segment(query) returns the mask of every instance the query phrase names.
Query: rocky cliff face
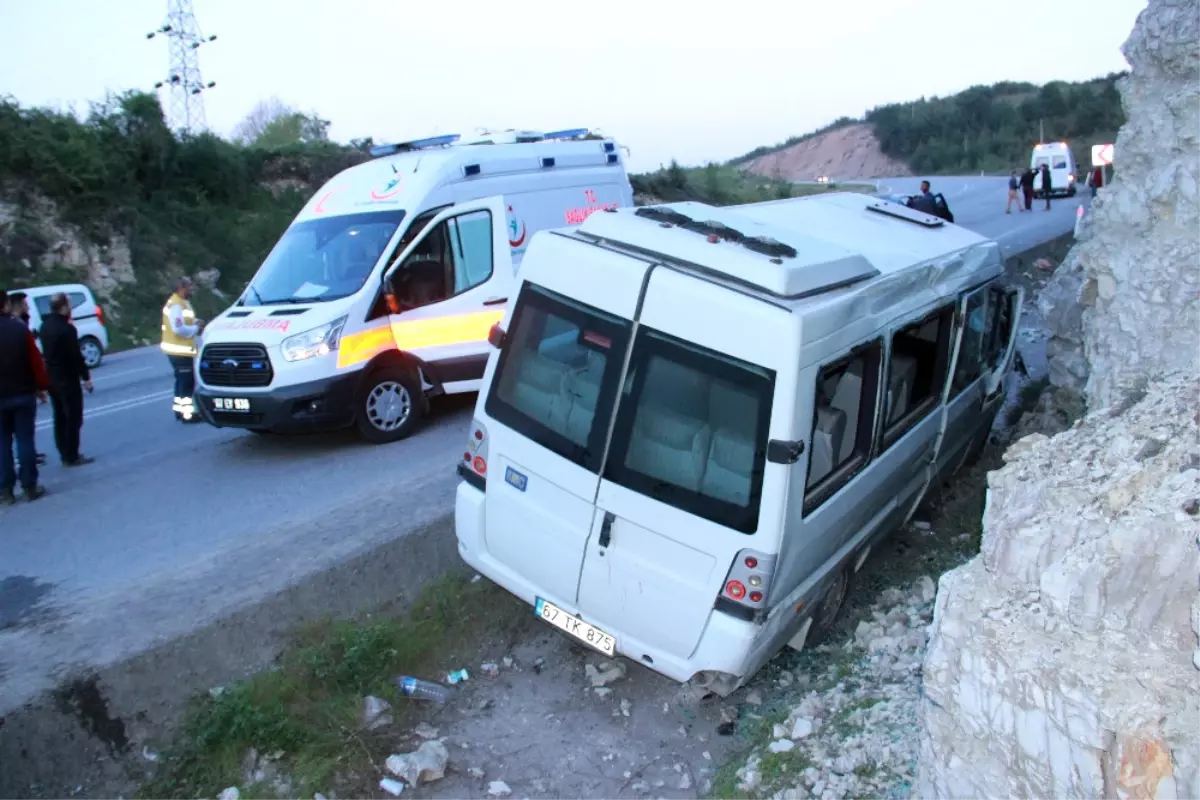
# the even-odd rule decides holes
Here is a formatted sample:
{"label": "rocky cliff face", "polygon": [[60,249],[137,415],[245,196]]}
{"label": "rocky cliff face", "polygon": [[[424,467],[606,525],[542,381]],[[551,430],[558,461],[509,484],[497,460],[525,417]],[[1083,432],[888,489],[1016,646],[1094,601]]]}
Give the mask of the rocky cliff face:
{"label": "rocky cliff face", "polygon": [[1132,68],[1120,87],[1127,120],[1115,143],[1115,181],[1095,199],[1079,243],[1040,298],[1040,308],[1050,327],[1050,381],[1058,388],[1085,394],[1088,406],[1099,409],[1111,403],[1125,388],[1136,388],[1155,371],[1200,368],[1200,349],[1195,345],[1200,319],[1200,241],[1197,235],[1200,167],[1200,20],[1196,0],[1151,0],[1122,49]]}
{"label": "rocky cliff face", "polygon": [[1083,239],[1060,269],[1041,306],[1051,324],[1050,377],[1059,392],[1082,394],[1091,412],[1053,439],[1035,433],[1009,448],[1004,467],[990,475],[981,555],[941,579],[924,671],[920,765],[916,794],[922,797],[1200,797],[1200,417],[1200,211],[1197,188],[1200,166],[1200,0],[1151,0],[1124,48],[1133,72],[1120,88],[1129,120],[1117,139],[1117,179],[1097,200]]}

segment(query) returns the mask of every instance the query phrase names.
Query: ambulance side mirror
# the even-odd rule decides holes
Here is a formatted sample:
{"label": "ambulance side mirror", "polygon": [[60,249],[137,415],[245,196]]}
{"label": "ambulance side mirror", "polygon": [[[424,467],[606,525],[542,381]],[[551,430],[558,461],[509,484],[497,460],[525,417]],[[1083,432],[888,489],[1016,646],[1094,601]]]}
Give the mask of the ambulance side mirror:
{"label": "ambulance side mirror", "polygon": [[505,343],[507,335],[505,330],[497,323],[490,328],[488,336],[488,341],[491,346],[497,349],[502,349]]}
{"label": "ambulance side mirror", "polygon": [[409,309],[409,305],[402,300],[398,281],[399,271],[394,271],[385,275],[383,279],[383,296],[386,307],[389,314],[398,314]]}

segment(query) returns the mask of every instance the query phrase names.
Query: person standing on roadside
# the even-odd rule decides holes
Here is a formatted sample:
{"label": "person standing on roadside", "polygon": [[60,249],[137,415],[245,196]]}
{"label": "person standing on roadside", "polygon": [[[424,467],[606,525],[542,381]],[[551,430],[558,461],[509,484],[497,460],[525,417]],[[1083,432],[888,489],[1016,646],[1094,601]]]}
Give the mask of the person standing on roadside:
{"label": "person standing on roadside", "polygon": [[43,322],[41,333],[42,345],[50,382],[50,394],[54,415],[54,429],[56,445],[64,466],[75,467],[93,463],[95,459],[80,454],[80,434],[83,421],[83,387],[90,393],[93,388],[89,372],[80,349],[77,331],[70,318],[71,305],[66,293],[57,293],[50,298],[50,313]]}
{"label": "person standing on roadside", "polygon": [[1052,191],[1051,178],[1051,173],[1048,164],[1042,164],[1040,171],[1042,184],[1042,190],[1045,201],[1045,211],[1051,211],[1051,195]]}
{"label": "person standing on roadside", "polygon": [[1020,183],[1024,201],[1024,211],[1031,211],[1034,197],[1034,190],[1033,185],[1035,174],[1033,168],[1028,168],[1021,174]]}
{"label": "person standing on roadside", "polygon": [[[37,402],[46,402],[49,380],[41,354],[28,327],[8,313],[8,295],[0,290],[0,506],[16,503],[15,488],[19,478],[26,500],[34,501],[46,492],[39,484],[34,442]],[[14,441],[16,446],[19,470],[14,462]]]}
{"label": "person standing on roadside", "polygon": [[193,396],[195,383],[194,376],[194,360],[197,354],[196,339],[203,329],[204,322],[196,318],[190,302],[193,286],[191,279],[184,276],[176,280],[173,293],[163,307],[161,347],[168,357],[173,368],[175,380],[174,399],[174,410],[176,418],[185,423],[201,421],[196,413]]}
{"label": "person standing on roadside", "polygon": [[1005,213],[1010,215],[1013,202],[1017,204],[1018,211],[1022,211],[1022,202],[1019,195],[1020,183],[1017,171],[1013,170],[1010,175],[1008,186],[1008,198]]}
{"label": "person standing on roadside", "polygon": [[[27,293],[16,291],[8,294],[8,314],[21,322],[29,330],[36,341],[39,337],[39,332],[31,329],[31,315],[29,310]],[[45,465],[46,457],[44,453],[36,452],[36,461],[39,466]]]}

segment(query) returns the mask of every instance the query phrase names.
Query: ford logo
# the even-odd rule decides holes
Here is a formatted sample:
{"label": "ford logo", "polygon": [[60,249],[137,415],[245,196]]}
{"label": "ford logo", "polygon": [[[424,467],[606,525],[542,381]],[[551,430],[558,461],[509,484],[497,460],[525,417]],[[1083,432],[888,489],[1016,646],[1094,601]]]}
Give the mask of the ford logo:
{"label": "ford logo", "polygon": [[236,368],[239,366],[239,362],[237,360],[230,358],[222,361],[222,366],[227,366],[231,368]]}

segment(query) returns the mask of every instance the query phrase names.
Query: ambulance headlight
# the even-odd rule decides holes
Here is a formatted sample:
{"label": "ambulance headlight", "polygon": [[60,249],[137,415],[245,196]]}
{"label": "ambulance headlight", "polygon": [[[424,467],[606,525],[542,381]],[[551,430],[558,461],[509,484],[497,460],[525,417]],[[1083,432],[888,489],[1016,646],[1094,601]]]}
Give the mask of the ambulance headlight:
{"label": "ambulance headlight", "polygon": [[284,358],[290,362],[305,360],[314,357],[324,355],[337,349],[342,330],[349,316],[343,316],[326,324],[311,330],[289,337],[282,342],[281,347]]}

